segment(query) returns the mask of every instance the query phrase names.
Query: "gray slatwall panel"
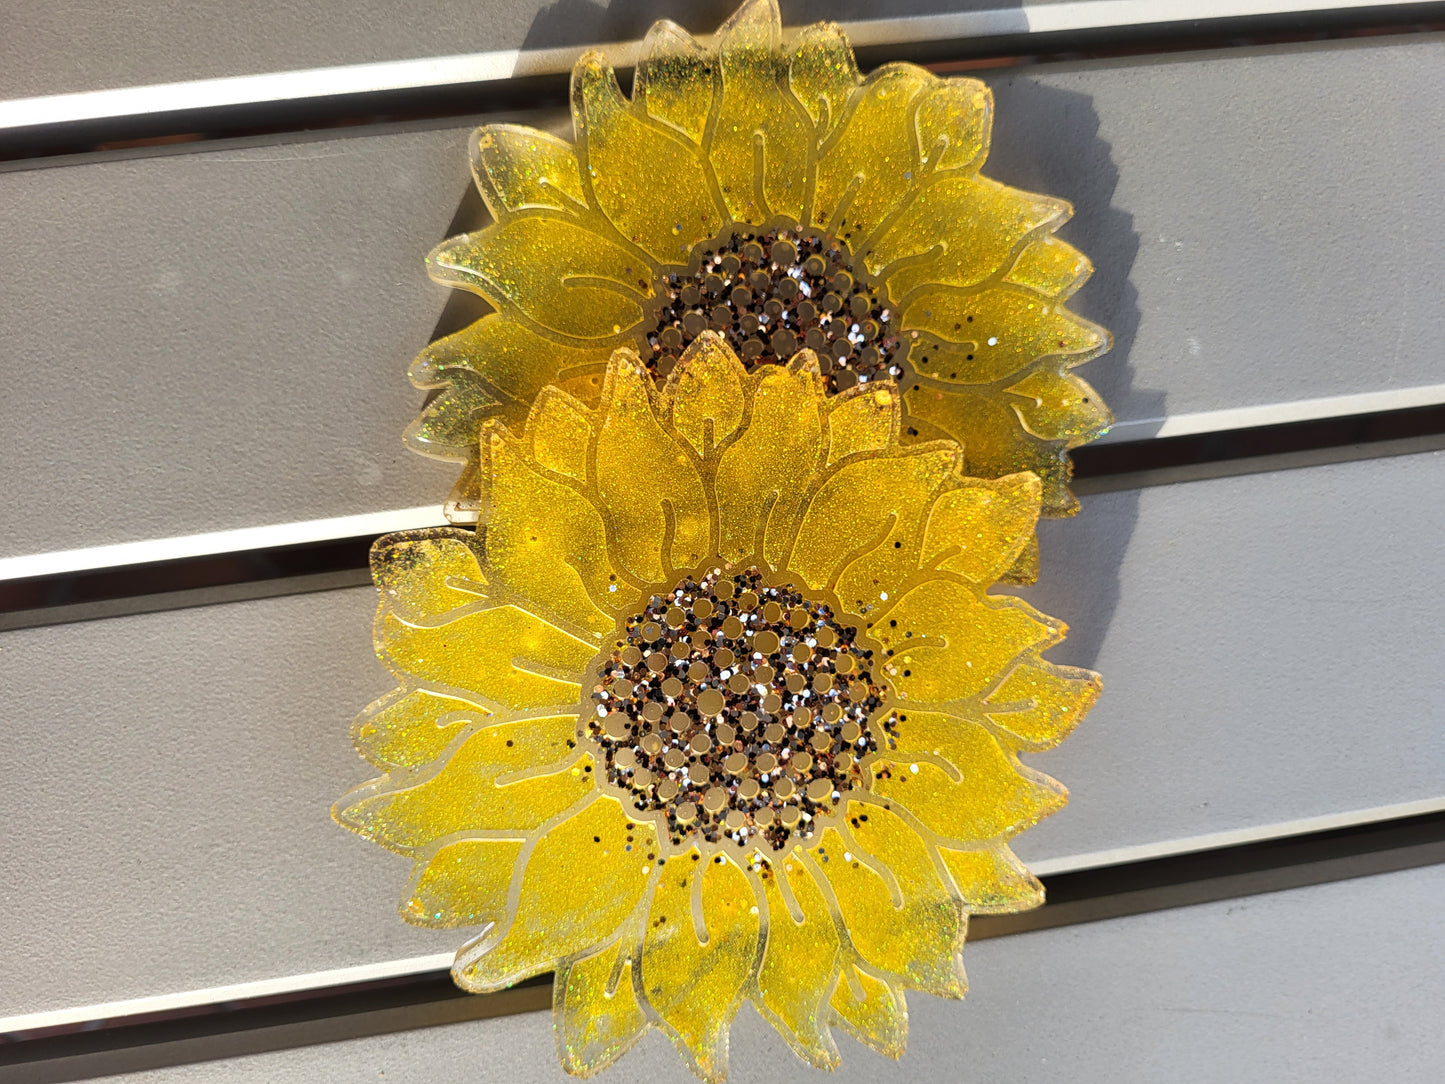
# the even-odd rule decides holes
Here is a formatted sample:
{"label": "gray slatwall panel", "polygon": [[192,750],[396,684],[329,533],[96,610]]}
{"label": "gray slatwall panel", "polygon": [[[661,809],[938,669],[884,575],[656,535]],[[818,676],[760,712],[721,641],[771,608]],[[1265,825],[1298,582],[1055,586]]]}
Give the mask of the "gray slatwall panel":
{"label": "gray slatwall panel", "polygon": [[[945,1080],[965,1084],[1062,1078],[1082,1084],[1228,1081],[1244,1084],[1287,1084],[1328,1080],[1388,1080],[1405,1084],[1437,1082],[1445,1048],[1439,1020],[1445,1005],[1445,940],[1438,901],[1445,888],[1445,866],[1427,868],[980,942],[965,948],[971,991],[962,1003],[909,994],[909,1051],[898,1064],[881,1058],[838,1033],[843,1068],[827,1076],[804,1068],[752,1008],[744,1008],[732,1030],[731,1082],[749,1084],[786,1079],[850,1082]],[[385,1079],[403,1084],[450,1080],[503,1081],[513,1084],[566,1080],[554,1058],[549,1014],[533,1013],[102,1079],[147,1084]],[[616,1066],[613,1080],[692,1081],[671,1046],[654,1031]]]}
{"label": "gray slatwall panel", "polygon": [[[258,979],[448,950],[460,937],[410,929],[393,914],[407,863],[334,828],[325,814],[329,801],[368,773],[345,742],[348,715],[391,685],[367,649],[374,592],[366,588],[6,633],[1,638],[9,783],[0,796],[5,951],[0,952],[0,1016]],[[1045,527],[1045,577],[1033,600],[1076,626],[1058,661],[1095,665],[1106,674],[1106,694],[1079,732],[1058,749],[1029,759],[1074,789],[1071,807],[1019,839],[1019,852],[1036,861],[1445,795],[1445,710],[1438,679],[1445,586],[1434,573],[1445,516],[1437,501],[1445,452],[1203,482],[1091,498],[1080,520]]]}
{"label": "gray slatwall panel", "polygon": [[[366,136],[0,174],[0,234],[8,239],[8,272],[0,286],[0,460],[8,464],[0,510],[0,556],[434,503],[448,490],[453,471],[402,451],[398,436],[421,399],[404,381],[405,366],[430,333],[448,292],[425,281],[421,257],[442,236],[467,184],[464,129]],[[1418,37],[1381,44],[1310,47],[1032,69],[994,80],[1000,109],[992,175],[1074,200],[1079,217],[1064,229],[1101,267],[1077,307],[1115,330],[1119,349],[1085,369],[1135,436],[1149,435],[1159,417],[1441,383],[1445,312],[1426,292],[1442,275],[1445,234],[1436,173],[1445,143],[1445,41]]]}

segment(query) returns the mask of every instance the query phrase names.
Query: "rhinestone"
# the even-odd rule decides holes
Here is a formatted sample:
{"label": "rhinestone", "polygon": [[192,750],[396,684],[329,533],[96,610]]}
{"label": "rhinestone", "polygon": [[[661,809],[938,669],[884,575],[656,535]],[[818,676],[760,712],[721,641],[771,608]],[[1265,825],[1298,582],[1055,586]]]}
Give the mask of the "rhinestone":
{"label": "rhinestone", "polygon": [[772,753],[760,753],[755,760],[755,764],[757,771],[761,774],[767,774],[773,771],[777,766],[777,759]]}
{"label": "rhinestone", "polygon": [[682,694],[684,687],[682,682],[675,677],[670,677],[662,682],[661,690],[665,696],[675,699]]}
{"label": "rhinestone", "polygon": [[739,775],[746,771],[749,763],[746,755],[739,752],[729,756],[724,763],[726,770],[732,774]]}
{"label": "rhinestone", "polygon": [[776,780],[773,784],[773,792],[778,798],[786,800],[794,794],[796,789],[795,785],[791,779],[785,776]]}
{"label": "rhinestone", "polygon": [[667,663],[667,656],[661,652],[652,652],[647,659],[647,665],[649,669],[655,673],[659,673],[666,669]]}
{"label": "rhinestone", "polygon": [[696,699],[697,708],[702,715],[710,717],[718,715],[723,709],[725,705],[724,695],[719,691],[714,689],[708,689],[699,694]]}
{"label": "rhinestone", "polygon": [[757,797],[761,788],[757,780],[752,778],[747,778],[742,780],[738,786],[738,795],[745,801],[751,801]]}
{"label": "rhinestone", "polygon": [[769,744],[777,745],[781,743],[786,733],[786,729],[780,723],[773,723],[768,726],[764,733],[764,738]]}
{"label": "rhinestone", "polygon": [[697,816],[697,808],[692,802],[684,802],[676,807],[676,818],[680,823],[687,824],[695,820]]}
{"label": "rhinestone", "polygon": [[711,741],[706,733],[699,732],[692,737],[689,744],[693,752],[700,755],[708,752],[711,747]]}
{"label": "rhinestone", "polygon": [[831,796],[832,790],[832,782],[825,778],[814,780],[808,784],[806,790],[807,798],[816,803],[823,802]]}
{"label": "rhinestone", "polygon": [[812,766],[812,756],[806,752],[795,754],[789,763],[792,770],[800,774],[808,772]]}

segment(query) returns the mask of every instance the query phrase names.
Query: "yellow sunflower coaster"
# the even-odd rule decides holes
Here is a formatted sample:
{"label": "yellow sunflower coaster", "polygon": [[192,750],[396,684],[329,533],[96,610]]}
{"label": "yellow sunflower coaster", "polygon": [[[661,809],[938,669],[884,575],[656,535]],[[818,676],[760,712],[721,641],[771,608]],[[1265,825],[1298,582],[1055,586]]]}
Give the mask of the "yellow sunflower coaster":
{"label": "yellow sunflower coaster", "polygon": [[[1096,393],[1070,370],[1108,349],[1109,333],[1071,314],[1063,303],[1092,273],[1088,259],[1053,234],[1073,212],[1064,201],[1020,191],[980,176],[991,133],[992,97],[978,80],[940,78],[912,64],[888,64],[863,78],[841,29],[826,23],[805,28],[785,45],[775,0],[748,0],[721,29],[714,49],[705,49],[672,22],[656,23],[644,43],[629,100],[600,53],[581,57],[571,80],[575,141],[514,125],[486,125],[473,136],[472,169],[495,225],[442,243],[427,260],[434,279],[483,295],[498,311],[423,351],[410,372],[418,387],[440,390],[407,435],[422,453],[469,463],[447,509],[454,522],[474,522],[478,514],[477,452],[480,427],[494,416],[520,426],[543,386],[558,385],[589,404],[596,402],[609,355],[624,344],[637,351],[651,379],[665,380],[687,347],[708,329],[721,333],[748,369],[784,363],[803,346],[816,352],[827,395],[892,377],[903,390],[904,441],[949,438],[961,443],[967,474],[989,478],[1029,470],[1042,478],[1041,511],[1049,516],[1075,512],[1067,450],[1105,432],[1113,419]],[[1031,580],[1032,555],[1027,549],[1015,579]]]}
{"label": "yellow sunflower coaster", "polygon": [[985,593],[1028,545],[1039,513],[1041,482],[1029,472],[988,480],[963,477],[960,449],[945,441],[900,445],[900,392],[890,380],[839,390],[812,350],[750,372],[721,333],[701,331],[658,387],[652,366],[626,347],[611,356],[596,407],[556,388],[542,390],[519,436],[492,420],[481,431],[484,530],[445,528],[388,535],[371,554],[381,598],[375,646],[401,687],[361,715],[353,733],[362,756],[387,773],[337,803],[338,822],[416,863],[401,913],[419,926],[483,928],[457,955],[453,976],[465,989],[488,992],[554,970],[554,1030],[563,1067],[584,1076],[611,1064],[651,1026],[663,1029],[703,1079],[725,1077],[729,1026],[743,999],[751,1000],[807,1063],[836,1066],[833,1024],[895,1058],[904,1049],[906,988],[960,998],[966,986],[960,960],[968,913],[1021,910],[1042,902],[1042,888],[1009,851],[1007,839],[1065,804],[1065,789],[1017,759],[1060,742],[1097,697],[1097,675],[1042,660],[1066,629],[1016,598]]}

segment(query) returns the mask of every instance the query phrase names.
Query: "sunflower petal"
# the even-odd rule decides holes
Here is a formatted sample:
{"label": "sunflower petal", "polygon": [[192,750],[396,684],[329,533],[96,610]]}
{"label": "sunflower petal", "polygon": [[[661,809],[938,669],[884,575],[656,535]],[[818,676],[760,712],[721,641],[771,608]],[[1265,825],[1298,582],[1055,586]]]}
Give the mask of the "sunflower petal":
{"label": "sunflower petal", "polygon": [[624,938],[595,953],[559,967],[554,982],[554,1035],[562,1067],[568,1074],[590,1077],[613,1063],[635,1044],[649,1026],[633,989],[633,959],[618,957],[631,950],[632,944]]}
{"label": "sunflower petal", "polygon": [[1074,446],[1107,432],[1114,419],[1096,391],[1084,381],[1072,374],[1041,367],[1007,389],[1014,398],[1013,404],[1028,431],[1044,440],[1063,440]]}
{"label": "sunflower petal", "polygon": [[667,397],[672,402],[674,427],[693,447],[699,456],[706,457],[715,449],[726,444],[741,425],[746,399],[746,370],[721,336],[711,331],[703,333],[689,349],[687,363],[675,371],[669,381]]}
{"label": "sunflower petal", "polygon": [[989,695],[985,704],[989,720],[1034,749],[1050,748],[1064,739],[1090,709],[1101,691],[1101,680],[1098,674],[1084,669],[1056,665],[1034,657],[1020,663],[999,688]]}
{"label": "sunflower petal", "polygon": [[827,462],[832,465],[855,453],[881,450],[896,443],[901,403],[895,387],[884,385],[855,387],[834,398],[828,417],[829,443]]}
{"label": "sunflower petal", "polygon": [[937,81],[919,100],[915,121],[921,150],[937,171],[952,170],[977,171],[987,156],[991,134],[993,103],[991,91],[980,81],[967,78],[951,78]]}
{"label": "sunflower petal", "polygon": [[627,589],[621,599],[607,589],[616,584],[609,555],[605,524],[599,511],[577,490],[539,474],[527,460],[520,446],[500,424],[488,429],[490,468],[486,489],[490,510],[485,536],[489,572],[551,619],[562,620],[599,638],[615,626],[615,606],[637,600],[636,590]]}
{"label": "sunflower petal", "polygon": [[464,947],[457,955],[452,977],[465,989],[482,993],[497,990],[556,966],[567,957],[593,947],[613,934],[636,908],[650,885],[658,845],[654,825],[630,820],[617,799],[603,794],[541,836],[521,872],[520,893],[513,921]]}
{"label": "sunflower petal", "polygon": [[550,773],[537,772],[518,779],[506,778],[542,765],[556,765],[571,754],[576,728],[576,716],[530,719],[487,727],[470,736],[434,775],[412,786],[391,790],[378,789],[390,780],[365,785],[338,801],[334,816],[344,826],[391,849],[408,854],[445,836],[464,831],[523,831],[534,829],[571,806],[594,788],[590,755],[585,754],[563,763]]}
{"label": "sunflower petal", "polygon": [[940,848],[939,853],[952,878],[967,911],[974,914],[1011,913],[1032,909],[1044,904],[1044,888],[1005,845],[998,845],[967,851],[958,851]]}
{"label": "sunflower petal", "polygon": [[822,434],[820,411],[821,394],[815,374],[805,369],[764,366],[753,396],[751,421],[738,440],[721,456],[715,480],[721,539],[718,554],[731,563],[762,550],[765,559],[775,564],[780,561],[791,534],[797,511],[817,465]]}
{"label": "sunflower petal", "polygon": [[1046,224],[1056,226],[1066,220],[1070,209],[1066,203],[1006,186],[984,177],[943,176],[924,188],[870,248],[865,261],[869,273],[886,281],[890,297],[902,299],[915,289],[941,283],[959,287],[972,287],[1000,272],[1026,237]]}
{"label": "sunflower petal", "polygon": [[371,704],[352,724],[352,741],[364,759],[381,768],[415,768],[438,757],[465,728],[485,723],[491,713],[485,708],[457,698],[422,689],[402,688]]}
{"label": "sunflower petal", "polygon": [[587,436],[591,431],[591,416],[576,398],[550,387],[542,389],[535,402],[525,427],[525,435],[531,455],[539,467],[581,483],[586,483],[586,462]]}
{"label": "sunflower petal", "polygon": [[[600,53],[588,52],[578,61],[573,73],[572,94],[575,125],[587,167],[587,180],[602,211],[624,236],[661,264],[684,265],[693,244],[717,233],[719,217],[703,165],[692,146],[669,129],[634,114],[622,96],[612,69]],[[642,289],[648,288],[639,267],[633,275]]]}
{"label": "sunflower petal", "polygon": [[795,39],[789,57],[789,83],[793,93],[816,124],[815,141],[821,143],[842,119],[849,96],[862,80],[851,48],[845,34],[836,23],[819,23],[801,29]]}
{"label": "sunflower petal", "polygon": [[571,144],[548,133],[517,125],[498,124],[480,127],[472,135],[471,157],[472,171],[478,188],[492,216],[500,221],[512,213],[537,208],[568,212],[586,206],[575,148]]}
{"label": "sunflower petal", "polygon": [[[966,917],[936,871],[926,843],[895,814],[879,806],[849,802],[848,816],[860,819],[853,836],[866,855],[852,852],[835,829],[826,829],[818,846],[808,852],[830,885],[853,946],[864,963],[898,978],[906,985],[945,997],[962,998],[966,986],[959,957],[966,928]],[[901,898],[895,899],[890,882]],[[877,863],[877,870],[864,863]]]}
{"label": "sunflower petal", "polygon": [[915,99],[936,82],[936,77],[914,65],[892,63],[871,73],[854,97],[851,111],[829,142],[818,164],[812,219],[816,225],[831,228],[857,248],[898,207],[915,180],[922,180],[923,163],[913,122]]}
{"label": "sunflower petal", "polygon": [[672,569],[693,567],[704,559],[708,550],[710,529],[708,506],[700,475],[684,448],[659,425],[651,377],[634,356],[618,352],[610,369],[593,453],[598,490],[614,536],[619,557],[628,570],[649,583],[660,582]]}
{"label": "sunflower petal", "polygon": [[648,116],[670,125],[698,144],[702,139],[711,110],[717,76],[715,60],[690,34],[669,19],[654,22],[644,39],[634,81],[634,101],[642,104]]}
{"label": "sunflower petal", "polygon": [[834,585],[840,601],[851,607],[877,601],[878,592],[891,593],[896,583],[918,567],[917,543],[937,489],[955,474],[958,453],[953,446],[935,444],[906,449],[891,456],[861,460],[843,465],[820,484],[802,519],[788,567],[814,589]]}
{"label": "sunflower petal", "polygon": [[947,839],[969,843],[1016,834],[1066,805],[1066,793],[1060,785],[1034,772],[1026,776],[982,726],[956,718],[955,733],[947,745],[949,762],[962,774],[962,782],[954,783],[942,767],[928,761],[913,762],[883,754],[873,762],[873,792],[909,810],[926,828]]}
{"label": "sunflower petal", "polygon": [[967,700],[988,689],[1015,659],[1028,649],[1044,647],[1062,640],[1067,629],[1060,622],[1051,622],[1018,598],[985,596],[979,588],[949,579],[926,582],[909,590],[886,615],[871,626],[874,638],[893,653],[885,668],[901,701],[944,703]]}
{"label": "sunflower petal", "polygon": [[[840,942],[825,896],[802,863],[787,855],[777,858],[761,882],[768,915],[768,934],[758,976],[760,1006],[787,1042],[805,1061],[817,1068],[835,1068],[839,1063],[836,1047],[828,1031],[826,1005],[837,980]],[[801,919],[795,918],[778,882],[785,879]]]}
{"label": "sunflower petal", "polygon": [[427,404],[422,413],[406,430],[404,438],[411,447],[425,455],[448,459],[465,459],[474,455],[479,431],[486,418],[503,412],[508,404],[489,392],[479,379],[465,371],[453,370],[445,388]]}
{"label": "sunflower petal", "polygon": [[1027,245],[1005,277],[1006,282],[1027,288],[1059,301],[1068,298],[1080,288],[1093,272],[1093,265],[1081,252],[1050,234],[1045,234]]}
{"label": "sunflower petal", "polygon": [[370,554],[371,570],[384,606],[402,620],[413,623],[429,623],[463,607],[473,606],[487,596],[487,583],[474,547],[475,535],[456,528],[437,528],[382,536],[373,544]]}
{"label": "sunflower petal", "polygon": [[1036,474],[1020,473],[993,480],[969,479],[965,486],[945,493],[935,502],[928,520],[919,566],[956,572],[984,587],[993,584],[1015,563],[1033,537],[1039,513],[1041,484]]}
{"label": "sunflower petal", "polygon": [[524,316],[537,329],[578,340],[617,340],[644,317],[641,301],[651,296],[646,261],[576,221],[547,214],[533,213],[445,241],[426,260],[432,277],[440,283],[470,289],[495,304]]}
{"label": "sunflower petal", "polygon": [[[693,860],[697,850],[672,858],[660,876],[648,921],[641,962],[641,986],[650,1005],[678,1047],[690,1061],[697,1075],[708,1081],[720,1081],[727,1075],[728,1031],[756,962],[760,924],[756,896],[746,876],[731,860],[720,855],[707,862]],[[693,915],[694,880],[702,877],[700,915]]]}
{"label": "sunflower petal", "polygon": [[449,928],[484,925],[505,920],[514,866],[524,844],[521,840],[495,839],[464,839],[444,845],[427,861],[419,863],[401,910],[402,917],[411,924],[431,928]]}
{"label": "sunflower petal", "polygon": [[907,1030],[907,1015],[904,991],[851,965],[847,965],[830,1002],[840,1024],[859,1041],[885,1056],[895,1059],[901,1058],[905,1049]]}
{"label": "sunflower petal", "polygon": [[722,91],[709,154],[721,191],[731,216],[737,221],[759,224],[778,214],[797,219],[802,216],[806,162],[810,148],[812,126],[787,88],[787,61],[780,56],[781,22],[776,0],[746,0],[718,31]]}
{"label": "sunflower petal", "polygon": [[1037,582],[1039,571],[1039,546],[1037,534],[1028,537],[1025,544],[1012,565],[1001,573],[998,582],[1004,584],[1028,586]]}

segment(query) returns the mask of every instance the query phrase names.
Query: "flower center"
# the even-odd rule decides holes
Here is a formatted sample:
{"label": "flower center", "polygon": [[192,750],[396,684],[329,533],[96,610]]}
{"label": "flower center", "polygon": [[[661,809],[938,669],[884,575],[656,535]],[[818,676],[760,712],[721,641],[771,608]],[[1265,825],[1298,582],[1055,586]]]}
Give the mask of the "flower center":
{"label": "flower center", "polygon": [[839,622],[830,607],[789,585],[773,585],[755,568],[729,572],[714,569],[651,599],[646,609],[628,620],[625,630],[597,668],[586,729],[603,754],[608,782],[631,795],[636,810],[663,813],[674,845],[695,833],[713,844],[727,838],[741,846],[760,838],[780,850],[792,839],[812,837],[816,820],[833,812],[844,791],[861,784],[860,760],[879,748],[868,722],[886,694],[870,671],[873,651],[859,643],[857,628]]}
{"label": "flower center", "polygon": [[658,377],[669,374],[688,345],[707,329],[722,333],[750,371],[759,365],[785,363],[804,346],[815,351],[831,392],[841,391],[879,375],[898,377],[902,369],[893,361],[900,343],[887,302],[856,277],[847,244],[820,232],[789,225],[767,229],[742,226],[696,248],[689,270],[666,272],[654,283],[654,328],[647,336],[652,351],[647,365]]}

